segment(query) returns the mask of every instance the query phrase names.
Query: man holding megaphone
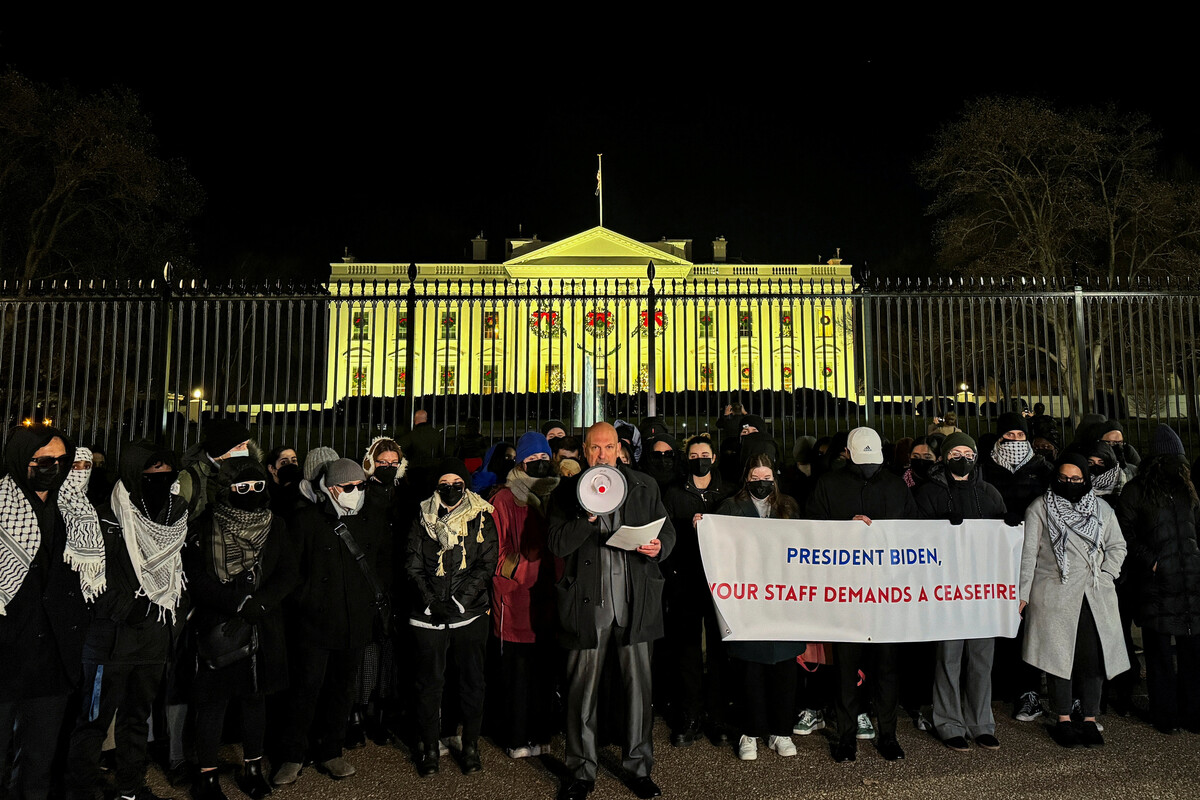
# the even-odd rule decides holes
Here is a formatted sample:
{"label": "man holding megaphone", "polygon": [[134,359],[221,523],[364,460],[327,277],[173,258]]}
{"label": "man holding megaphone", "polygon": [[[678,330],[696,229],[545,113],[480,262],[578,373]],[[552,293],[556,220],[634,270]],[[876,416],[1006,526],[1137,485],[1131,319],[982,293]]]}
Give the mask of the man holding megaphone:
{"label": "man holding megaphone", "polygon": [[[621,526],[643,526],[663,520],[668,516],[655,481],[621,464],[619,436],[611,424],[600,422],[588,429],[583,449],[589,468],[601,465],[621,473],[611,481],[590,480],[588,471],[562,481],[550,498],[548,543],[550,551],[564,560],[564,575],[556,586],[561,643],[568,651],[566,765],[571,774],[559,793],[560,800],[582,800],[593,789],[597,770],[597,706],[600,678],[608,649],[616,648],[624,688],[623,766],[630,776],[630,787],[639,798],[652,798],[662,794],[649,775],[653,765],[650,643],[664,635],[661,598],[664,584],[658,561],[669,554],[676,538],[671,525],[663,525],[657,537],[629,551],[605,544]],[[613,502],[612,493],[625,491],[621,503]],[[593,514],[587,508],[613,510]]]}

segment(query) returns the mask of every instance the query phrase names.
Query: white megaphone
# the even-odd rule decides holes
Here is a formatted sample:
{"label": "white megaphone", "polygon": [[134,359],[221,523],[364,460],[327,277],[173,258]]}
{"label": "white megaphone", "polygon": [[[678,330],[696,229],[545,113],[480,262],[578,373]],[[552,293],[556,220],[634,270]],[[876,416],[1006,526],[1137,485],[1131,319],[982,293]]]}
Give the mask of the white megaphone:
{"label": "white megaphone", "polygon": [[595,515],[609,514],[619,508],[623,503],[627,495],[627,482],[622,472],[615,467],[606,465],[596,465],[582,472],[577,483],[577,496],[580,506],[589,513]]}

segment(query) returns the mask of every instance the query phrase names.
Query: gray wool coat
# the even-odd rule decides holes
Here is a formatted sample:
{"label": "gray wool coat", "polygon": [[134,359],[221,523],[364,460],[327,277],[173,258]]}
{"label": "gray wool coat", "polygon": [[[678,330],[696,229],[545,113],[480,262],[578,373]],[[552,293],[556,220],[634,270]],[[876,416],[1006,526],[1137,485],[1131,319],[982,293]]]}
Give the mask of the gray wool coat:
{"label": "gray wool coat", "polygon": [[1052,675],[1064,678],[1071,677],[1080,610],[1086,596],[1099,633],[1106,676],[1110,679],[1130,668],[1121,630],[1117,597],[1114,584],[1126,555],[1127,547],[1114,512],[1102,498],[1096,505],[1102,521],[1101,543],[1095,554],[1089,556],[1084,539],[1071,533],[1067,539],[1068,580],[1064,585],[1052,548],[1044,494],[1030,503],[1025,516],[1025,534],[1020,577],[1020,599],[1029,603],[1024,613],[1027,622],[1022,656],[1026,662]]}

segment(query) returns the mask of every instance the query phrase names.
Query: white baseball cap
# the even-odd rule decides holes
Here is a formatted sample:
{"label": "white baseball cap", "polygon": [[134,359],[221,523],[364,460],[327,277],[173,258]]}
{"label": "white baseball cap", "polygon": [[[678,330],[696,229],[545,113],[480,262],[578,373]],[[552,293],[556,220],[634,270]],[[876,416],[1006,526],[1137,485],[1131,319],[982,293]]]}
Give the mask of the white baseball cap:
{"label": "white baseball cap", "polygon": [[869,427],[860,427],[852,430],[848,435],[847,446],[850,451],[852,462],[856,464],[883,464],[882,446],[879,434],[873,429]]}

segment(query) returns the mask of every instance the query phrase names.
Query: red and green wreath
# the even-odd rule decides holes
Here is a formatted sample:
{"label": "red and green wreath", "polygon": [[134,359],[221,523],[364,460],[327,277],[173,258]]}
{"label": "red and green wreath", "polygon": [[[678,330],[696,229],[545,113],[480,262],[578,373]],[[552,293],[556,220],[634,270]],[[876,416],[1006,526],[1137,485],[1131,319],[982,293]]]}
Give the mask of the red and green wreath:
{"label": "red and green wreath", "polygon": [[[668,323],[668,315],[661,309],[655,310],[654,319],[656,329],[661,330],[665,330]],[[649,326],[649,316],[647,311],[641,311],[639,317],[639,322],[641,330],[647,330]]]}
{"label": "red and green wreath", "polygon": [[598,311],[588,311],[585,318],[585,330],[591,335],[597,338],[605,338],[611,334],[615,329],[616,325],[616,316],[614,312]]}
{"label": "red and green wreath", "polygon": [[538,309],[530,314],[530,330],[541,338],[547,339],[562,333],[560,314],[556,311]]}

